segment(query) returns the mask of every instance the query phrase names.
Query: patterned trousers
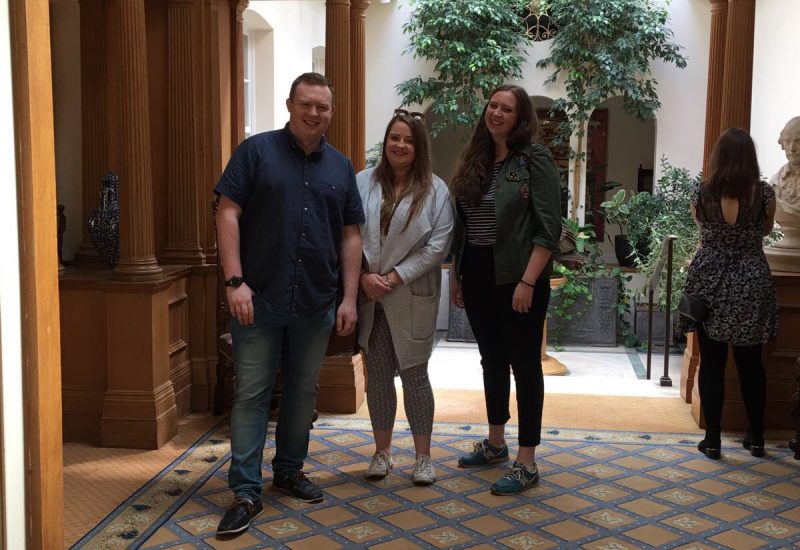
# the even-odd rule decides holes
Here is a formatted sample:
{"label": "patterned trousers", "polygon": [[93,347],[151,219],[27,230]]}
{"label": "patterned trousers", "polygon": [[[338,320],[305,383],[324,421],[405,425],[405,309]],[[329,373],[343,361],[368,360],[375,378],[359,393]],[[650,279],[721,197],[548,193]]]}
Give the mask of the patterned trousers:
{"label": "patterned trousers", "polygon": [[394,381],[394,375],[398,372],[402,382],[405,410],[413,435],[431,435],[434,410],[434,400],[432,388],[427,373],[427,362],[401,370],[395,355],[391,332],[384,311],[376,306],[372,329],[369,339],[369,353],[367,357],[368,378],[367,385],[367,401],[373,430],[378,431],[392,430],[394,424],[397,407],[397,396]]}

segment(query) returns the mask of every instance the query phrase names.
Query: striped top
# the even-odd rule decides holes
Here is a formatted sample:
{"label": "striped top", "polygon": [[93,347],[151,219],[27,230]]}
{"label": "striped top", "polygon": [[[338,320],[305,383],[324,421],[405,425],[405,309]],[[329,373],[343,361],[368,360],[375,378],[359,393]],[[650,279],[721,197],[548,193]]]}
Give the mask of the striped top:
{"label": "striped top", "polygon": [[495,209],[495,198],[497,177],[503,163],[502,161],[495,164],[492,171],[490,187],[478,206],[469,206],[459,198],[459,204],[464,212],[467,231],[467,243],[472,246],[491,247],[495,245],[497,227]]}

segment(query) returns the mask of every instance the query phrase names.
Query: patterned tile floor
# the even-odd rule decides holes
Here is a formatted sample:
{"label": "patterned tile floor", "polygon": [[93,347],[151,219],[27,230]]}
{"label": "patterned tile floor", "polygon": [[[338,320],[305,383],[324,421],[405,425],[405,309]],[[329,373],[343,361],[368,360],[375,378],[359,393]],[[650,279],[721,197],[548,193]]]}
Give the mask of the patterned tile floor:
{"label": "patterned tile floor", "polygon": [[[74,548],[289,548],[293,549],[364,548],[576,548],[620,550],[628,548],[800,548],[800,466],[785,447],[769,445],[767,459],[753,459],[734,438],[724,440],[723,461],[710,461],[696,452],[697,435],[549,429],[536,453],[542,479],[538,486],[516,497],[498,497],[490,494],[489,485],[502,474],[504,465],[468,470],[458,469],[455,459],[471,447],[479,426],[444,423],[435,425],[433,453],[439,481],[430,487],[414,487],[410,482],[410,469],[413,464],[413,442],[403,422],[396,434],[394,451],[395,469],[387,479],[374,483],[362,478],[373,450],[368,420],[322,420],[313,431],[306,471],[325,491],[325,502],[314,505],[303,504],[270,489],[264,495],[265,510],[250,530],[238,537],[222,541],[214,536],[217,523],[232,499],[225,482],[229,459],[226,425],[218,426],[81,540]],[[265,450],[265,466],[273,454],[271,439]],[[271,486],[269,466],[264,469],[265,487]]]}

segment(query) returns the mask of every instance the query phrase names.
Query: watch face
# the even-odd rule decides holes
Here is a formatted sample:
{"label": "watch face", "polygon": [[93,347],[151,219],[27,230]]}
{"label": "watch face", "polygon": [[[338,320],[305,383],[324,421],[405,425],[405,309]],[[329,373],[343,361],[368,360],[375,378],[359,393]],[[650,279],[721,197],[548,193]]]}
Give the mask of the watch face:
{"label": "watch face", "polygon": [[225,282],[225,286],[229,286],[235,288],[241,286],[244,280],[240,277],[232,277],[226,281]]}

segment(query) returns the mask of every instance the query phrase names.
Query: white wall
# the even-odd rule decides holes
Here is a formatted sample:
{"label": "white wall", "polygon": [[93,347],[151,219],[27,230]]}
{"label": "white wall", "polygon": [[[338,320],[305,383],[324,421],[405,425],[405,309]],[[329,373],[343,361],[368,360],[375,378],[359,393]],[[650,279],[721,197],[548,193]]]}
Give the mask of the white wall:
{"label": "white wall", "polygon": [[275,128],[274,118],[275,120],[276,96],[274,87],[275,73],[275,58],[274,31],[267,21],[259,14],[251,9],[247,9],[244,13],[244,20],[243,27],[250,40],[250,47],[253,52],[253,63],[251,79],[253,90],[254,107],[251,133],[261,132]]}
{"label": "white wall", "polygon": [[800,115],[800,64],[797,59],[800,54],[800,33],[797,26],[800,21],[800,3],[796,0],[771,0],[756,3],[754,61],[751,118],[751,133],[756,143],[761,170],[765,178],[770,178],[787,160],[777,141],[780,132],[789,119]]}
{"label": "white wall", "polygon": [[689,59],[686,69],[677,69],[674,65],[657,62],[653,64],[653,74],[658,82],[657,89],[662,106],[657,116],[656,132],[655,179],[660,177],[660,158],[665,155],[673,165],[686,168],[692,173],[698,173],[702,168],[705,126],[706,97],[711,17],[711,3],[707,0],[673,0],[668,7],[670,15],[669,25],[674,33],[673,41],[683,47],[682,54]]}
{"label": "white wall", "polygon": [[11,58],[8,9],[0,9],[0,120],[6,122],[0,126],[0,164],[3,168],[3,176],[0,180],[0,192],[3,198],[0,205],[0,256],[3,260],[0,264],[0,372],[2,376],[0,402],[2,469],[2,521],[3,540],[0,540],[0,547],[11,549],[22,549],[26,548],[25,533],[25,479],[26,473],[24,452],[22,362],[19,255],[19,247],[17,223],[16,148],[14,139]]}
{"label": "white wall", "polygon": [[[248,18],[247,12],[252,10],[261,17],[271,31],[257,38],[256,65],[256,118],[255,131],[261,131],[284,127],[289,118],[285,103],[292,81],[301,74],[312,70],[312,48],[325,46],[325,0],[251,0],[245,13],[245,21],[256,21],[253,17]],[[265,87],[269,87],[272,93],[267,91]],[[268,30],[262,26],[263,31]]]}
{"label": "white wall", "polygon": [[80,16],[78,0],[61,0],[50,3],[51,17],[52,68],[56,150],[57,199],[60,204],[64,204],[67,223],[63,241],[63,259],[71,260],[80,244],[82,228],[86,222],[83,218],[81,198],[82,194],[82,154],[81,131],[80,32]]}
{"label": "white wall", "polygon": [[[402,29],[404,22],[408,19],[409,9],[407,0],[397,0],[388,4],[372,1],[366,13],[365,44],[365,57],[366,73],[365,80],[366,96],[365,116],[366,132],[365,145],[368,149],[383,138],[386,126],[396,108],[401,104],[400,96],[395,92],[395,86],[404,80],[418,74],[431,74],[433,65],[420,60],[416,60],[410,55],[400,55],[408,46],[408,36],[403,34]],[[423,110],[421,106],[414,106],[414,110]]]}

